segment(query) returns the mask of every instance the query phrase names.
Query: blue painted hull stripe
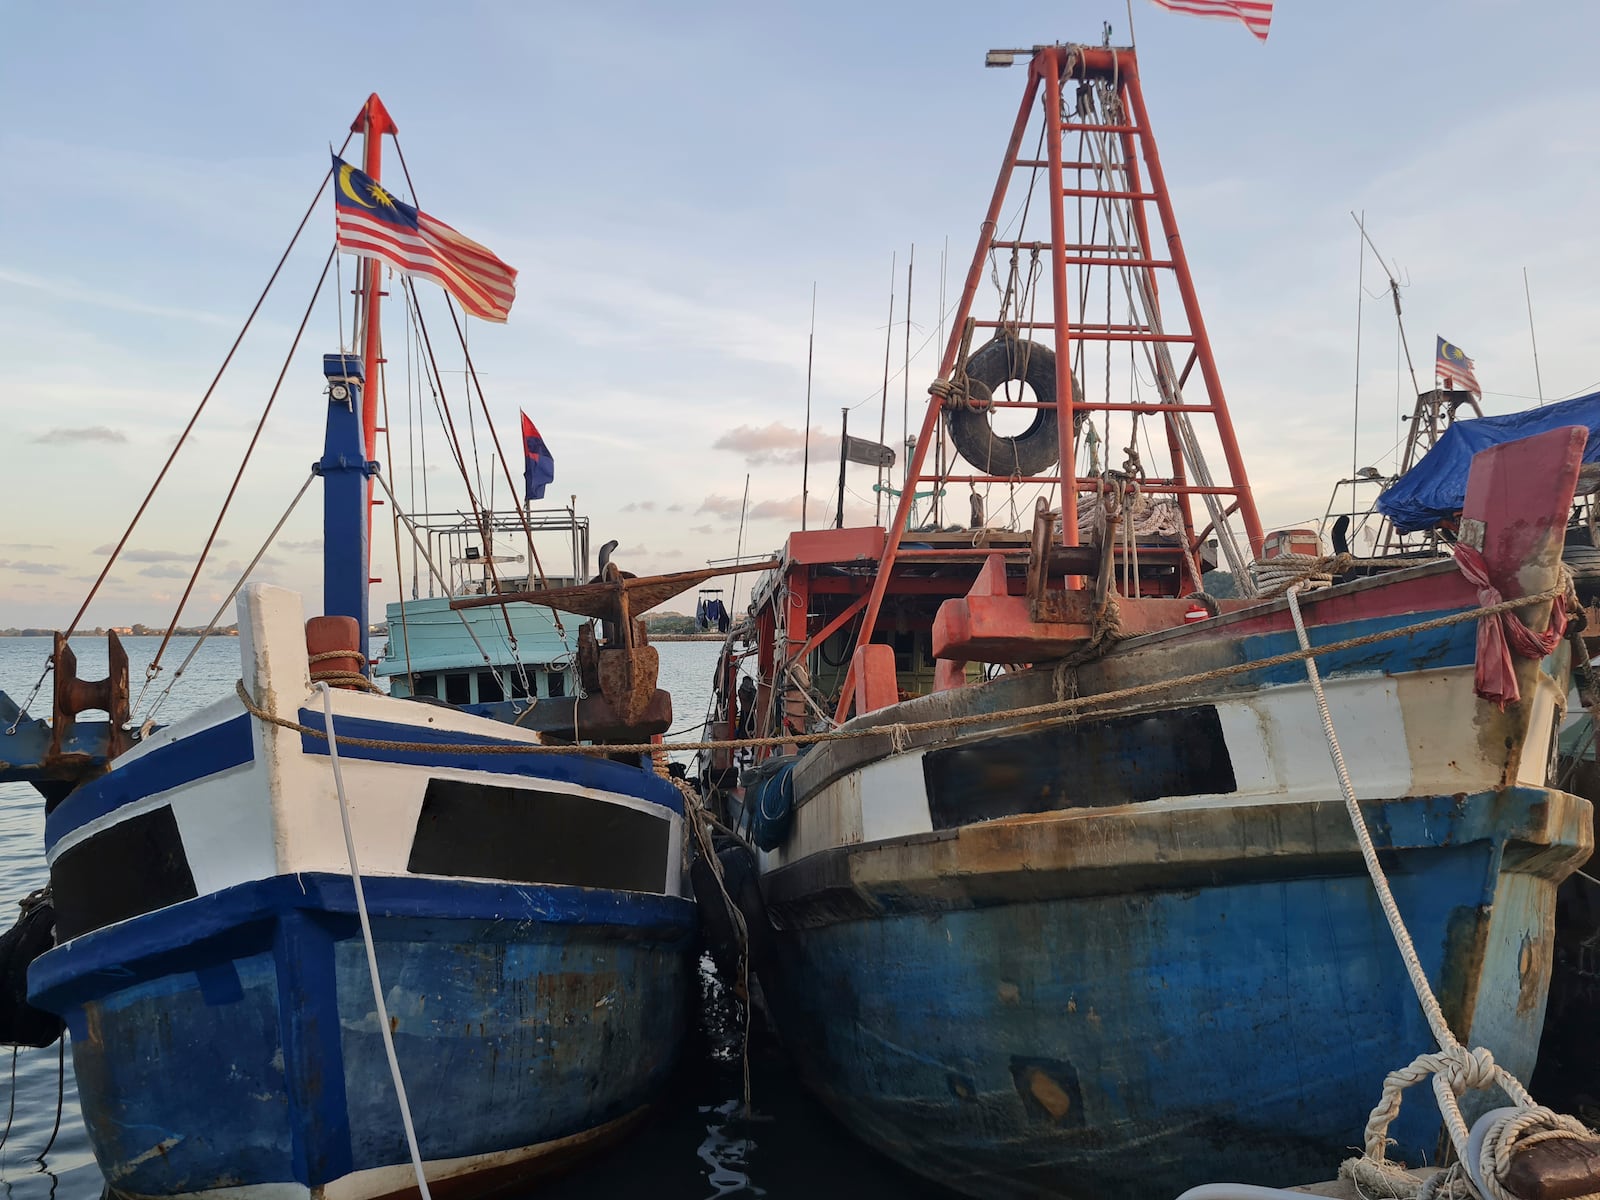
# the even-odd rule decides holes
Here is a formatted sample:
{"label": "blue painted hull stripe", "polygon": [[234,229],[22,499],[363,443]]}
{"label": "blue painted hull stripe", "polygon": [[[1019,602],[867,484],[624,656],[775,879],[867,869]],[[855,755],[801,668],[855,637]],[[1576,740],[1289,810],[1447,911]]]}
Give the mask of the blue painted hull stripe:
{"label": "blue painted hull stripe", "polygon": [[[288,913],[326,914],[354,928],[354,891],[348,875],[306,873],[241,884],[74,938],[37,959],[29,970],[30,997],[39,1005],[57,1012],[138,980],[194,969],[194,959],[213,956],[218,939],[237,944],[236,950],[262,949],[270,942],[273,923]],[[612,929],[635,939],[673,941],[690,935],[695,925],[695,903],[680,897],[552,885],[512,884],[417,877],[370,876],[362,880],[371,918],[502,922],[512,940],[538,940],[538,926],[583,926]],[[517,939],[518,925],[527,927],[527,938]]]}
{"label": "blue painted hull stripe", "polygon": [[[425,767],[480,771],[521,776],[534,780],[549,780],[617,793],[656,804],[681,814],[683,810],[683,798],[674,786],[647,769],[584,754],[502,754],[442,753],[424,750],[401,751],[340,744],[340,758],[362,759]],[[335,716],[335,735],[341,738],[351,737],[429,745],[521,745],[508,740],[422,726],[351,717]],[[320,709],[301,708],[297,719],[309,728],[323,729],[325,717]],[[305,753],[327,755],[328,749],[325,739],[302,733],[300,742]]]}
{"label": "blue painted hull stripe", "polygon": [[47,852],[65,835],[124,806],[253,761],[253,736],[248,715],[240,715],[125,763],[116,764],[110,772],[75,791],[45,818],[45,844]]}
{"label": "blue painted hull stripe", "polygon": [[[1467,621],[1454,625],[1317,657],[1318,669],[1323,676],[1398,675],[1424,670],[1469,666],[1475,662],[1477,622]],[[1448,609],[1340,622],[1307,628],[1313,646],[1399,629],[1465,609]],[[1292,630],[1248,635],[1239,639],[1238,652],[1240,662],[1254,661],[1299,649],[1296,633]],[[1262,685],[1302,684],[1307,681],[1303,662],[1294,661],[1252,672],[1247,678],[1250,683]]]}

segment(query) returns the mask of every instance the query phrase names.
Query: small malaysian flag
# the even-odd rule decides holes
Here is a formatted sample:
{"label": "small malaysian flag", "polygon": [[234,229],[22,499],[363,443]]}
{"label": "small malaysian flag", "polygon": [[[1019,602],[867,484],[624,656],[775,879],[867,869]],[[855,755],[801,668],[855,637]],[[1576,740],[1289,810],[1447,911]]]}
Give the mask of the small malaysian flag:
{"label": "small malaysian flag", "polygon": [[515,296],[516,271],[478,243],[462,235],[448,225],[398,200],[376,181],[334,155],[337,247],[359,255],[378,259],[400,272],[434,281],[458,301],[468,314],[490,321],[505,323]]}
{"label": "small malaysian flag", "polygon": [[1272,17],[1273,0],[1151,0],[1158,5],[1169,10],[1193,15],[1237,20],[1243,23],[1255,37],[1263,41],[1267,40]]}
{"label": "small malaysian flag", "polygon": [[1473,371],[1474,363],[1457,346],[1437,337],[1436,377],[1450,387],[1481,395],[1481,390]]}

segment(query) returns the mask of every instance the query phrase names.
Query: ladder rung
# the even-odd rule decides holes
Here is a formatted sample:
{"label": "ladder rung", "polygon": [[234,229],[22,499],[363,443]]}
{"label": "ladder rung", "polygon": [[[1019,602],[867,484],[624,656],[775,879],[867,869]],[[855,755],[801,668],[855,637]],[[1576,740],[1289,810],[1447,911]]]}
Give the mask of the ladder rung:
{"label": "ladder rung", "polygon": [[1064,188],[1062,194],[1066,197],[1103,199],[1118,199],[1147,201],[1157,199],[1157,194],[1152,192],[1142,192],[1088,188]]}
{"label": "ladder rung", "polygon": [[[1082,328],[1069,326],[1068,335],[1071,339],[1085,341],[1117,341],[1163,343],[1194,343],[1197,339],[1191,334],[1159,334],[1138,330],[1108,330],[1098,327],[1086,327]],[[1019,321],[1001,322],[989,320],[974,321],[974,327],[993,329],[1006,328],[1051,330],[1055,328],[1052,321]]]}
{"label": "ladder rung", "polygon": [[1137,126],[1125,124],[1121,125],[1109,125],[1072,122],[1063,122],[1060,127],[1063,132],[1141,133]]}
{"label": "ladder rung", "polygon": [[1064,258],[1065,264],[1079,266],[1136,267],[1158,269],[1171,269],[1174,265],[1172,261],[1143,258],[1130,258],[1108,257],[1100,258],[1089,256],[1069,256]]}
{"label": "ladder rung", "polygon": [[[1061,165],[1063,170],[1093,170],[1126,171],[1126,165],[1116,162],[1108,163],[1065,161]],[[1049,168],[1048,160],[1026,159],[1018,159],[1013,162],[1014,167],[1023,167],[1039,169]]]}

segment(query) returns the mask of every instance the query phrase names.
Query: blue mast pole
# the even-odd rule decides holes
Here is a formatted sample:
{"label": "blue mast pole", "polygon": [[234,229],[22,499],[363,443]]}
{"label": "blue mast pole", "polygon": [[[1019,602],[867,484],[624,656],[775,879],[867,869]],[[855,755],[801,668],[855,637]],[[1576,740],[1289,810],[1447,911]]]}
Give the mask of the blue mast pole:
{"label": "blue mast pole", "polygon": [[368,460],[364,451],[361,398],[364,376],[362,357],[352,354],[325,354],[323,371],[328,383],[328,407],[323,457],[312,468],[324,483],[324,614],[354,617],[360,629],[359,649],[364,658],[368,655],[369,601],[368,595],[369,479],[378,472],[379,463]]}

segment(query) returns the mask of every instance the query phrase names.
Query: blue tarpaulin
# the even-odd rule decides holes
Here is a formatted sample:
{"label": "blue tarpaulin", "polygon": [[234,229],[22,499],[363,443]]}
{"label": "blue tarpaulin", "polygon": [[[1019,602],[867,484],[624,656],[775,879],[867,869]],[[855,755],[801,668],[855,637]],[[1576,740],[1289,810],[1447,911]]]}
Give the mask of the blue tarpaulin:
{"label": "blue tarpaulin", "polygon": [[1432,528],[1442,520],[1461,511],[1464,504],[1469,468],[1474,455],[1486,448],[1564,427],[1581,426],[1589,431],[1583,457],[1585,464],[1600,461],[1600,392],[1520,412],[1459,421],[1451,425],[1425,457],[1380,496],[1376,507],[1403,533]]}

